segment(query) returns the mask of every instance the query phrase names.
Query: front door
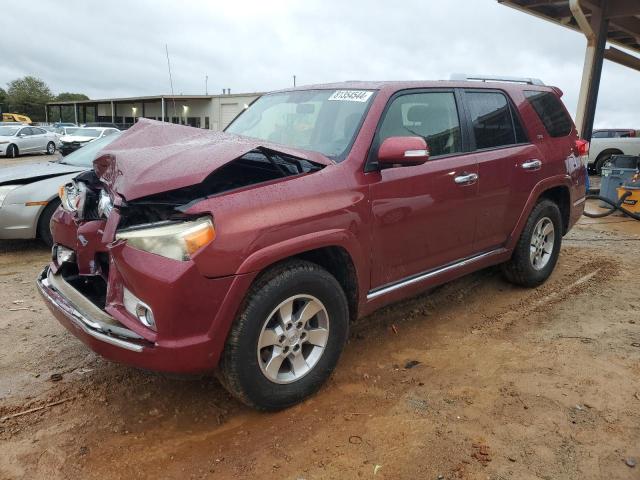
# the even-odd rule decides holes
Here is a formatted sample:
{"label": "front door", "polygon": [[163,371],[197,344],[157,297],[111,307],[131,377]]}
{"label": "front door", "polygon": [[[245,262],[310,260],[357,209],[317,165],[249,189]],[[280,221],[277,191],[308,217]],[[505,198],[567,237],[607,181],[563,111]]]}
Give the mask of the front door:
{"label": "front door", "polygon": [[371,288],[376,288],[453,262],[471,256],[476,225],[475,207],[478,185],[478,166],[473,156],[464,153],[466,140],[460,123],[457,102],[453,91],[423,91],[418,92],[408,91],[394,97],[387,109],[373,144],[375,152],[385,138],[396,136],[419,136],[424,138],[429,146],[430,158],[426,163],[417,166],[388,168],[370,173],[377,179],[370,186],[372,217]]}

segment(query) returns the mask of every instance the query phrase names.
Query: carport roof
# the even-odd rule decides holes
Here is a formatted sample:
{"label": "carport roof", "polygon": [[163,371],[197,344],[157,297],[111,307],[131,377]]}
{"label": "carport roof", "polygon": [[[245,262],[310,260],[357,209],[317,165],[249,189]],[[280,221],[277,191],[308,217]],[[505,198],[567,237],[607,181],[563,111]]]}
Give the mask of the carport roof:
{"label": "carport roof", "polygon": [[[640,0],[579,0],[588,18],[591,14],[591,10],[605,7],[605,16],[609,21],[607,36],[608,42],[628,49],[636,53],[640,53]],[[544,19],[581,32],[581,30],[570,9],[570,0],[498,0],[498,2]]]}

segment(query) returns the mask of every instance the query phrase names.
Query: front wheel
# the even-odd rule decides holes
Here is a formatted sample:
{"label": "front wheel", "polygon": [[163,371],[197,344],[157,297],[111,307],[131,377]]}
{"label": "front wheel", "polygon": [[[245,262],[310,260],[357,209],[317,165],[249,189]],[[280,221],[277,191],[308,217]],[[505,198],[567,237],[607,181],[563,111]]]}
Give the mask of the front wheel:
{"label": "front wheel", "polygon": [[318,390],[333,371],[345,344],[348,333],[348,308],[346,296],[337,280],[328,272],[317,265],[306,261],[291,261],[283,264],[265,273],[250,290],[244,305],[229,334],[222,357],[219,374],[222,382],[231,393],[247,405],[263,410],[278,410],[298,403]]}
{"label": "front wheel", "polygon": [[56,198],[49,203],[44,209],[41,214],[38,220],[37,235],[44,243],[50,247],[53,245],[53,240],[51,231],[50,227],[51,219],[53,215],[56,210],[60,205],[60,200]]}
{"label": "front wheel", "polygon": [[6,157],[9,158],[16,158],[18,155],[18,148],[14,145],[12,144],[8,146],[6,152]]}
{"label": "front wheel", "polygon": [[55,145],[53,142],[49,142],[47,145],[46,150],[46,154],[48,155],[52,155],[55,153],[56,149]]}
{"label": "front wheel", "polygon": [[529,217],[513,253],[512,258],[501,267],[507,280],[515,284],[527,287],[535,287],[546,281],[553,271],[559,255],[562,238],[562,220],[560,211],[556,203],[546,199],[539,202],[534,208]]}

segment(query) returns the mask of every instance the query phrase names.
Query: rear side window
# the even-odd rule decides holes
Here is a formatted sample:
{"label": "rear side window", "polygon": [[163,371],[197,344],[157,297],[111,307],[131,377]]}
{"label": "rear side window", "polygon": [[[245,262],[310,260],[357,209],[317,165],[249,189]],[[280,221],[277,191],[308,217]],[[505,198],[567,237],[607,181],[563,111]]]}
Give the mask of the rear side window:
{"label": "rear side window", "polygon": [[519,119],[512,109],[504,94],[496,92],[466,91],[465,96],[471,117],[475,139],[476,149],[496,148],[526,142],[526,137]]}
{"label": "rear side window", "polygon": [[531,104],[538,115],[548,133],[552,137],[560,137],[569,135],[572,130],[572,122],[556,95],[550,92],[530,91],[524,91],[525,96]]}
{"label": "rear side window", "polygon": [[461,130],[455,98],[453,92],[428,92],[402,95],[394,99],[387,111],[380,127],[378,140],[380,144],[387,138],[397,136],[418,136],[424,138],[428,145],[432,157],[457,153],[462,151],[462,143]]}

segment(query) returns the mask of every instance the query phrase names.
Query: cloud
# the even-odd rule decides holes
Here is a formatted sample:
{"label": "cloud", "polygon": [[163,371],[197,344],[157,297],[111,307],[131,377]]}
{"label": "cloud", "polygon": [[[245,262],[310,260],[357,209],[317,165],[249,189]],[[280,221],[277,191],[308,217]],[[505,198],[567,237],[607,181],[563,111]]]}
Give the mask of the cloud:
{"label": "cloud", "polygon": [[[233,92],[266,91],[290,86],[295,73],[299,84],[357,79],[371,80],[447,78],[454,72],[532,76],[562,88],[568,108],[575,113],[586,41],[582,35],[502,6],[493,0],[374,2],[359,0],[348,2],[334,0],[208,1],[179,2],[163,0],[92,2],[69,0],[62,5],[44,0],[3,4],[3,24],[0,48],[0,85],[27,73],[43,78],[54,91],[78,91],[95,98],[162,94],[170,91],[164,45],[169,45],[175,93],[204,94],[206,74],[209,78],[209,93],[221,92],[222,88],[231,88]],[[637,72],[609,63],[605,64],[596,119],[597,126],[639,127],[640,96],[631,91],[638,81]]]}

